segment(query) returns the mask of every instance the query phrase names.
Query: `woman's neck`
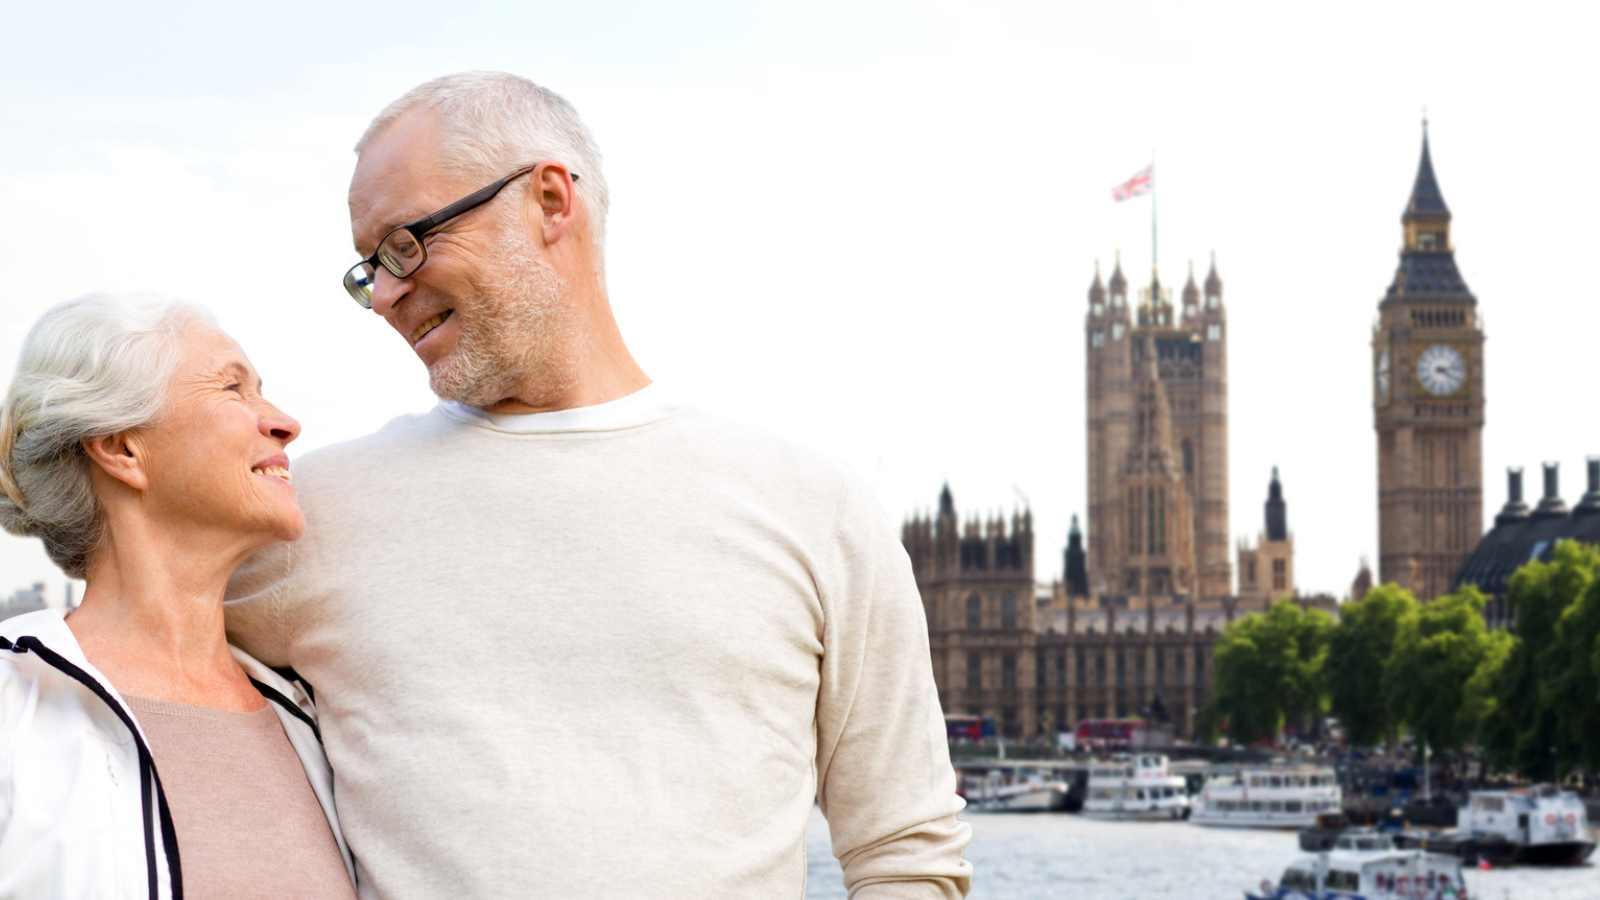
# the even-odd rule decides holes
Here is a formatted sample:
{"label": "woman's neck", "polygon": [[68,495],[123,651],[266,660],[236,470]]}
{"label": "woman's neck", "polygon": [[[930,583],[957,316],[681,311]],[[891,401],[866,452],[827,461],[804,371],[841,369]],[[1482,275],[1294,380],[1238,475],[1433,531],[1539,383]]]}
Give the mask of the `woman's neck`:
{"label": "woman's neck", "polygon": [[223,600],[226,584],[239,559],[203,536],[162,534],[159,529],[127,525],[112,529],[90,563],[82,604],[66,620],[88,658],[122,693],[186,704],[241,711],[258,710],[264,702],[230,653],[224,627]]}

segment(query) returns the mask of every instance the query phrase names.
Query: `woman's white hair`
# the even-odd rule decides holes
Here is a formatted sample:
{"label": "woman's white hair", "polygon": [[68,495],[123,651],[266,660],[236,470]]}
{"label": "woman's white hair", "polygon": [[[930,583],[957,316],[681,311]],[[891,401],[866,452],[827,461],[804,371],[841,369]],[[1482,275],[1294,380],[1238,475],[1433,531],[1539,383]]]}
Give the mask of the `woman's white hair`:
{"label": "woman's white hair", "polygon": [[451,172],[479,179],[486,184],[521,166],[545,161],[560,162],[579,176],[574,187],[588,210],[595,247],[603,248],[609,198],[600,153],[574,107],[563,97],[524,78],[502,72],[472,71],[444,76],[419,85],[389,105],[370,124],[354,149],[358,155],[391,124],[416,109],[427,109],[437,114],[443,134],[443,165]]}
{"label": "woman's white hair", "polygon": [[24,339],[17,370],[0,409],[0,528],[19,536],[41,538],[51,559],[69,576],[83,578],[102,533],[102,514],[92,489],[84,442],[153,424],[165,410],[170,382],[181,356],[180,337],[186,324],[196,321],[212,324],[210,314],[196,307],[163,297],[90,295],[59,304],[44,314]]}

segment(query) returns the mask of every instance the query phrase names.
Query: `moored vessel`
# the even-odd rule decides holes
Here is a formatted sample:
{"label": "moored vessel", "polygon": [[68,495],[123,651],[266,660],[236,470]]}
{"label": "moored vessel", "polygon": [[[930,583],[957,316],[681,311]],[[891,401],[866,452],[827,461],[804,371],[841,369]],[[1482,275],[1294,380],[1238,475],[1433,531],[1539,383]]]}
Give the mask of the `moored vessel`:
{"label": "moored vessel", "polygon": [[1310,828],[1316,824],[1319,815],[1341,811],[1342,793],[1334,771],[1329,767],[1302,765],[1289,766],[1273,765],[1244,768],[1208,778],[1193,806],[1191,822],[1209,826],[1254,828]]}
{"label": "moored vessel", "polygon": [[1169,771],[1167,758],[1159,754],[1134,754],[1091,762],[1089,770],[1086,795],[1082,810],[1084,815],[1099,818],[1122,820],[1181,820],[1189,816],[1189,800],[1185,778]]}
{"label": "moored vessel", "polygon": [[1246,900],[1347,900],[1352,897],[1367,900],[1470,900],[1459,860],[1451,856],[1414,849],[1396,849],[1387,836],[1373,832],[1352,833],[1340,837],[1332,850],[1300,857],[1287,868],[1277,882],[1264,881],[1256,891],[1245,891]]}
{"label": "moored vessel", "polygon": [[1579,795],[1547,785],[1528,788],[1474,791],[1458,812],[1457,829],[1448,833],[1403,835],[1401,844],[1452,854],[1468,861],[1482,860],[1492,864],[1581,865],[1593,854],[1596,845],[1590,831],[1586,807]]}
{"label": "moored vessel", "polygon": [[963,778],[960,792],[966,801],[971,812],[1054,812],[1065,811],[1069,802],[1070,785],[1045,771],[1026,772],[995,769],[980,777],[968,775]]}

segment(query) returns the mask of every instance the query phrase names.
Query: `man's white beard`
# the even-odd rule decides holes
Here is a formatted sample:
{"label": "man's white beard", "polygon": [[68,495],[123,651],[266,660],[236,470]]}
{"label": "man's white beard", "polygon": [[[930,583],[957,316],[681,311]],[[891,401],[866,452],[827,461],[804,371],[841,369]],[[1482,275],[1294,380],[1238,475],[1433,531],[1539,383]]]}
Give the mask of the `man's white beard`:
{"label": "man's white beard", "polygon": [[558,393],[577,376],[565,357],[573,346],[567,335],[572,326],[562,302],[565,285],[551,266],[533,255],[524,237],[508,229],[497,242],[495,257],[502,264],[487,278],[485,290],[495,292],[493,296],[478,295],[465,314],[454,350],[430,367],[430,388],[439,397],[484,409],[511,397],[532,403]]}

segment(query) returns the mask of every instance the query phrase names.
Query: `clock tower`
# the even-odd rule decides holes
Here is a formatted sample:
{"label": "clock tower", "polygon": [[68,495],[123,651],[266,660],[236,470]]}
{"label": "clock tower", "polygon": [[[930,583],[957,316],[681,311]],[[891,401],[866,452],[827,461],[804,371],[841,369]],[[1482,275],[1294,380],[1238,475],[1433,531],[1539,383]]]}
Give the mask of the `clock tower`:
{"label": "clock tower", "polygon": [[1425,601],[1445,593],[1482,532],[1482,430],[1485,419],[1484,335],[1477,314],[1477,302],[1458,271],[1450,238],[1451,215],[1435,177],[1425,121],[1421,157],[1411,196],[1402,217],[1403,239],[1397,270],[1381,303],[1372,339],[1373,393],[1378,461],[1379,577],[1382,582],[1396,582]]}

